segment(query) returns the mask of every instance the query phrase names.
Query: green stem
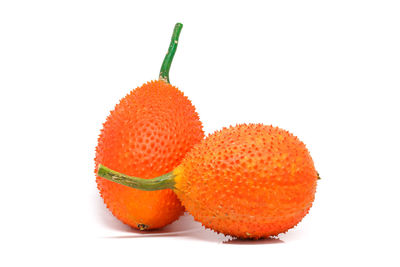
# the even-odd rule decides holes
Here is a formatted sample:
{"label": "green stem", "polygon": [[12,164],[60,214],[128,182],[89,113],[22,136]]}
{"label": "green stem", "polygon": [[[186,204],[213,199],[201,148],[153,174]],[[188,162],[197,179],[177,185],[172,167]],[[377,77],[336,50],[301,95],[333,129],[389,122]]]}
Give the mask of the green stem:
{"label": "green stem", "polygon": [[176,23],[171,39],[170,45],[167,53],[162,64],[159,76],[159,79],[169,83],[169,72],[171,65],[173,59],[178,45],[178,42],[179,36],[183,26],[181,23]]}
{"label": "green stem", "polygon": [[98,176],[102,177],[110,181],[118,183],[127,186],[137,189],[147,191],[153,191],[167,189],[174,189],[175,183],[175,175],[171,172],[152,179],[146,179],[129,176],[115,171],[108,168],[100,164],[99,163],[98,170]]}

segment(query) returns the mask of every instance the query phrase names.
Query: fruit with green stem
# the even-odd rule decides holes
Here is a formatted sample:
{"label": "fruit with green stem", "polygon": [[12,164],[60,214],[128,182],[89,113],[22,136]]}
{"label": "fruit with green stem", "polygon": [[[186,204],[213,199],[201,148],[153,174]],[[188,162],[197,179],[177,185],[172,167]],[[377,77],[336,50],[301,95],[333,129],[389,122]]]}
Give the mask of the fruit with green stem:
{"label": "fruit with green stem", "polygon": [[[161,67],[159,80],[149,82],[133,90],[121,100],[110,113],[103,125],[98,141],[95,160],[96,170],[99,163],[104,164],[115,170],[131,175],[149,179],[169,172],[179,165],[184,156],[192,147],[203,139],[204,135],[199,117],[190,100],[179,90],[169,83],[169,71],[177,46],[182,24],[176,23],[169,48]],[[147,192],[116,184],[97,175],[96,181],[98,188],[103,199],[109,210],[121,221],[135,228],[142,230],[160,228],[174,221],[183,213],[184,209],[177,197],[171,189],[154,192]]]}
{"label": "fruit with green stem", "polygon": [[143,179],[126,175],[112,170],[105,163],[99,166],[98,175],[116,183],[132,188],[149,191],[158,190],[173,190],[182,202],[188,212],[192,214],[194,218],[205,226],[219,232],[242,238],[260,238],[278,235],[297,225],[308,212],[314,200],[318,176],[309,152],[303,142],[290,133],[280,128],[258,124],[242,124],[234,127],[225,128],[210,135],[196,145],[186,155],[181,164],[173,170],[153,179]]}

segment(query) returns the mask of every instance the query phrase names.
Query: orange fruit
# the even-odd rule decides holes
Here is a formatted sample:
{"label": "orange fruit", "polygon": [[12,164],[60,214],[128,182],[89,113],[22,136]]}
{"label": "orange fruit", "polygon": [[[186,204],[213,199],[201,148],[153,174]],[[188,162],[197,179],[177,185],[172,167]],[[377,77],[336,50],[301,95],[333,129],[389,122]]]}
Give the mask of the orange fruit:
{"label": "orange fruit", "polygon": [[311,207],[316,189],[317,175],[311,156],[303,143],[289,132],[275,127],[258,124],[242,125],[226,128],[211,135],[189,152],[179,167],[174,170],[175,177],[175,191],[185,207],[197,220],[207,227],[223,233],[243,238],[256,238],[273,236],[286,231],[299,223]]}
{"label": "orange fruit", "polygon": [[[160,73],[160,80],[149,82],[133,90],[119,102],[111,112],[103,126],[98,141],[95,160],[97,174],[97,164],[105,164],[118,171],[135,176],[139,176],[145,179],[152,178],[171,171],[178,165],[189,150],[204,137],[202,125],[191,101],[180,91],[169,83],[168,74],[174,51],[182,24],[177,24],[173,36],[170,49]],[[160,228],[174,221],[183,213],[184,208],[171,189],[154,192],[146,192],[131,188],[111,182],[101,177],[97,176],[96,180],[98,188],[103,199],[109,210],[121,221],[135,228],[142,230]]]}
{"label": "orange fruit", "polygon": [[314,200],[318,176],[312,159],[305,145],[296,137],[290,133],[280,128],[258,124],[242,124],[234,127],[225,128],[210,135],[188,152],[180,165],[171,172],[147,182],[139,178],[124,175],[100,166],[99,174],[112,181],[145,190],[172,188],[182,202],[188,212],[192,214],[194,218],[205,226],[218,232],[242,238],[260,238],[278,235],[297,225],[308,212]]}

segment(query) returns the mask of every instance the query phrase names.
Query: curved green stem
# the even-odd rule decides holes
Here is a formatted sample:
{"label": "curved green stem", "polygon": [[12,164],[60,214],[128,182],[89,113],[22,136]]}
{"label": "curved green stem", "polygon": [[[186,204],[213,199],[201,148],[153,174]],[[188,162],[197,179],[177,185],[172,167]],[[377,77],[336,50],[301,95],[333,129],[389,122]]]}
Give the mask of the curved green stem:
{"label": "curved green stem", "polygon": [[98,176],[102,177],[110,181],[118,183],[127,186],[137,189],[147,191],[153,191],[167,189],[174,189],[175,183],[175,175],[171,172],[155,178],[151,179],[146,179],[135,177],[130,176],[117,172],[106,167],[100,164],[99,163],[98,170]]}
{"label": "curved green stem", "polygon": [[171,39],[170,45],[167,53],[162,64],[159,76],[159,79],[169,83],[169,72],[171,65],[173,59],[178,45],[178,42],[179,36],[183,26],[181,23],[176,23]]}

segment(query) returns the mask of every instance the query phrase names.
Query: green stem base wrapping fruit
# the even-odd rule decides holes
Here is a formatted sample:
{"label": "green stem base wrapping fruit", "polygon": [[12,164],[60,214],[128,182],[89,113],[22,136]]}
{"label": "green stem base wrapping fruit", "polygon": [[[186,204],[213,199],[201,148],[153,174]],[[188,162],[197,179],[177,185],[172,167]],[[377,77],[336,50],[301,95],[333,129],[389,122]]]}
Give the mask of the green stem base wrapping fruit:
{"label": "green stem base wrapping fruit", "polygon": [[154,191],[166,189],[175,189],[175,179],[174,181],[175,175],[171,172],[167,173],[161,176],[151,179],[146,179],[129,176],[115,171],[108,168],[100,164],[98,167],[98,176],[102,177],[110,181],[137,189],[145,191]]}

